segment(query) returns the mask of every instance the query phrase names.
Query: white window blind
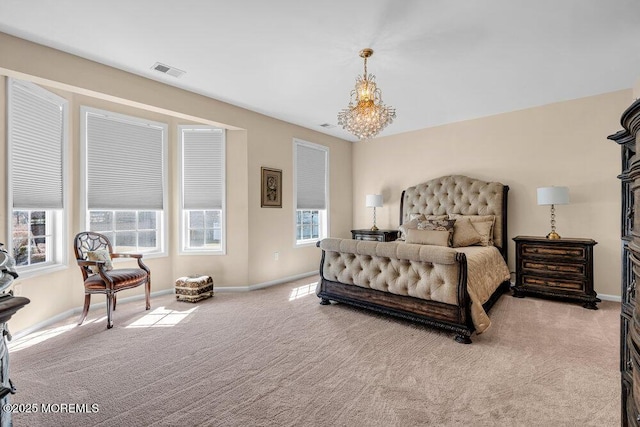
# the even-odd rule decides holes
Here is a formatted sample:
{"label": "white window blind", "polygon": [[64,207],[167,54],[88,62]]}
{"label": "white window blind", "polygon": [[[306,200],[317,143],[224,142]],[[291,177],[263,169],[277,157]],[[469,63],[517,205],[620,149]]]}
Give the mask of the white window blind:
{"label": "white window blind", "polygon": [[87,201],[89,210],[162,210],[164,206],[163,197],[165,160],[164,153],[167,125],[136,118],[82,108],[85,121],[87,160]]}
{"label": "white window blind", "polygon": [[225,157],[225,134],[223,129],[213,128],[202,128],[180,127],[182,140],[182,160],[183,209],[200,210],[222,209],[224,193]]}
{"label": "white window blind", "polygon": [[14,209],[63,209],[63,152],[67,101],[32,83],[9,79],[8,134],[11,164],[11,181]]}
{"label": "white window blind", "polygon": [[316,210],[322,210],[326,209],[326,204],[327,158],[327,148],[315,148],[309,145],[300,143],[296,143],[296,191],[297,209]]}

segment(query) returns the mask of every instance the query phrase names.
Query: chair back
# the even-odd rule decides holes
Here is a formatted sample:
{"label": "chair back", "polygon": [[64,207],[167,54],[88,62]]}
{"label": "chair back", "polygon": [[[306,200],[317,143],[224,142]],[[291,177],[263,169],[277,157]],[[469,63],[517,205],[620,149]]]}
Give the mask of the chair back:
{"label": "chair back", "polygon": [[[87,252],[96,250],[107,249],[110,254],[113,252],[111,243],[105,235],[94,232],[81,232],[76,235],[74,239],[74,250],[77,261],[83,261],[87,260]],[[86,279],[88,275],[94,274],[89,267],[80,265],[84,278]]]}

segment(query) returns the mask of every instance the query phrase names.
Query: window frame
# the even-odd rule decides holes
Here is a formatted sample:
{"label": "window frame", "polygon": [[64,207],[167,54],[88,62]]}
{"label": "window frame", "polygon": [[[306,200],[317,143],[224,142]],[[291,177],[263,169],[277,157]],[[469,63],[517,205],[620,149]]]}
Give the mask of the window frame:
{"label": "window frame", "polygon": [[[14,257],[13,248],[13,217],[15,211],[45,211],[45,224],[51,231],[51,245],[46,249],[51,258],[41,263],[20,266],[16,265],[16,271],[23,279],[68,268],[67,241],[68,213],[68,176],[67,172],[69,136],[69,101],[62,97],[32,82],[11,78],[6,78],[6,100],[7,104],[6,121],[6,180],[7,202],[6,210],[8,219],[6,223],[7,236],[9,243],[4,247]],[[12,124],[13,102],[12,97],[14,83],[18,84],[35,95],[57,105],[61,108],[61,130],[60,141],[62,200],[62,208],[58,209],[48,208],[20,208],[14,209],[13,184],[12,175],[14,171],[13,162]]]}
{"label": "window frame", "polygon": [[[330,152],[329,147],[296,138],[293,138],[293,222],[293,246],[296,248],[315,246],[316,242],[330,235],[330,164]],[[297,146],[303,146],[325,152],[325,209],[298,209],[297,206]],[[304,239],[297,240],[297,234],[299,226],[297,219],[298,217],[298,211],[319,211],[318,224],[318,238]]]}
{"label": "window frame", "polygon": [[[226,255],[226,198],[227,194],[226,189],[226,148],[227,144],[226,131],[224,128],[206,125],[178,125],[177,130],[177,138],[179,185],[179,208],[180,212],[179,235],[180,244],[179,249],[179,255]],[[183,147],[184,145],[183,132],[190,129],[218,129],[222,130],[222,205],[220,209],[184,209],[184,152]],[[200,247],[189,247],[189,212],[194,211],[216,211],[220,210],[220,249],[207,249]]]}
{"label": "window frame", "polygon": [[[163,160],[162,171],[162,185],[163,209],[154,211],[160,214],[156,221],[157,233],[156,238],[159,243],[160,250],[155,252],[143,252],[145,258],[158,258],[168,256],[168,177],[169,173],[168,166],[168,124],[141,117],[124,114],[83,105],[80,108],[80,158],[81,168],[80,202],[82,207],[81,220],[86,230],[90,230],[90,217],[88,205],[88,152],[87,127],[87,114],[95,114],[138,125],[153,126],[162,128],[162,156]],[[128,211],[136,212],[136,217],[141,212],[153,211],[150,209],[143,209],[92,209],[92,211],[104,212]],[[115,262],[122,262],[122,259],[116,259]],[[117,252],[116,245],[113,250]]]}

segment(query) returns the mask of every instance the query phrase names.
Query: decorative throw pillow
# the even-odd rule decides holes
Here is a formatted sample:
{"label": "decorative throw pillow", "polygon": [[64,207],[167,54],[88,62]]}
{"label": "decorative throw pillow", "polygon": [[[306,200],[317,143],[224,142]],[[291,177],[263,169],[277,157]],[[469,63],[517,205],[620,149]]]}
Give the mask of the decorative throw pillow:
{"label": "decorative throw pillow", "polygon": [[471,222],[469,218],[460,218],[455,220],[453,235],[453,247],[463,247],[475,245],[481,243],[483,238],[481,234],[476,229]]}
{"label": "decorative throw pillow", "polygon": [[478,245],[485,246],[491,246],[494,244],[493,237],[493,229],[495,221],[495,215],[470,215],[450,214],[449,217],[455,219],[468,218],[473,226],[478,232],[483,237]]}
{"label": "decorative throw pillow", "polygon": [[[88,251],[87,256],[88,260],[93,261],[104,261],[104,267],[103,265],[104,270],[108,271],[113,269],[111,258],[110,259],[110,254],[108,250],[96,250],[94,251]],[[96,275],[99,271],[98,266],[89,266],[90,270]]]}
{"label": "decorative throw pillow", "polygon": [[417,229],[419,221],[431,220],[435,220],[448,219],[447,215],[430,215],[426,216],[422,214],[418,214],[414,213],[415,214],[410,214],[410,221],[399,226],[398,231],[399,229],[400,235],[398,240],[406,240],[406,233],[408,229]]}
{"label": "decorative throw pillow", "polygon": [[450,238],[450,232],[446,230],[431,230],[409,229],[407,232],[406,243],[412,243],[426,245],[450,246],[449,242]]}
{"label": "decorative throw pillow", "polygon": [[453,234],[455,219],[439,219],[437,220],[432,220],[420,221],[418,224],[418,230],[428,230],[445,231],[449,234],[448,238],[448,242],[447,246],[452,246],[453,242]]}

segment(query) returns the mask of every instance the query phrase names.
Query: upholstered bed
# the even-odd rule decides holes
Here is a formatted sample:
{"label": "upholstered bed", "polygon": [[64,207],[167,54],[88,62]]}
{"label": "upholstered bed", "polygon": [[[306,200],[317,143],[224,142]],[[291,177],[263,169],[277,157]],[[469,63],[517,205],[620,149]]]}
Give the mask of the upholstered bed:
{"label": "upholstered bed", "polygon": [[379,242],[331,238],[324,239],[317,244],[322,250],[320,277],[316,292],[324,306],[333,301],[345,303],[396,316],[454,332],[456,341],[470,344],[472,332],[481,333],[491,325],[487,312],[504,291],[509,289],[509,270],[507,266],[507,196],[509,187],[497,182],[488,182],[459,175],[452,175],[434,179],[409,188],[402,192],[400,207],[401,241]]}

